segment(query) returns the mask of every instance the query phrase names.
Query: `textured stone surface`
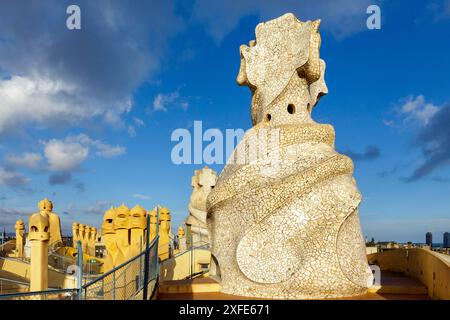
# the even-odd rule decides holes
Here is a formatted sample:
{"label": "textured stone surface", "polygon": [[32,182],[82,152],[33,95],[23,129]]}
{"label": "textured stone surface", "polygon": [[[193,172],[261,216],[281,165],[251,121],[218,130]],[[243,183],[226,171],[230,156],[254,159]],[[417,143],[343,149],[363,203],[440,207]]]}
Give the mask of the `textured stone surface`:
{"label": "textured stone surface", "polygon": [[20,257],[20,258],[24,256],[25,233],[25,225],[23,219],[18,219],[20,220],[17,220],[15,225],[16,237],[16,244],[15,253],[16,257]]}
{"label": "textured stone surface", "polygon": [[365,245],[359,222],[358,209],[361,197],[353,177],[353,163],[351,159],[334,151],[335,132],[331,125],[316,123],[311,117],[311,110],[328,90],[324,81],[325,65],[319,54],[321,37],[318,31],[320,20],[301,22],[291,13],[277,19],[257,25],[255,41],[251,41],[249,46],[241,45],[241,66],[237,80],[239,84],[250,87],[252,94],[251,114],[253,125],[232,155],[207,200],[207,223],[211,238],[212,252],[219,265],[223,293],[253,297],[295,299],[302,298],[326,298],[361,295],[365,293],[372,277],[365,255]]}
{"label": "textured stone surface", "polygon": [[[217,173],[206,166],[200,170],[195,170],[195,174],[192,178],[191,183],[193,189],[188,207],[189,211],[189,215],[185,221],[188,231],[187,236],[192,237],[192,241],[194,245],[202,243],[209,243],[209,237],[206,222],[206,200],[208,195],[215,185],[217,180]],[[190,239],[185,239],[181,238],[180,241],[182,243],[186,242],[190,243]]]}
{"label": "textured stone surface", "polygon": [[58,215],[52,211],[53,209],[53,203],[46,198],[37,203],[40,211],[40,214],[45,215],[48,217],[50,225],[50,235],[49,246],[54,247],[62,245],[62,239],[60,219]]}
{"label": "textured stone surface", "polygon": [[150,231],[149,238],[151,242],[155,239],[158,230],[160,238],[159,243],[159,253],[161,259],[169,257],[169,245],[171,236],[170,231],[170,211],[166,208],[160,208],[159,224],[157,218],[156,208],[150,212],[138,204],[130,210],[125,204],[123,204],[117,208],[112,207],[104,213],[102,228],[102,238],[107,251],[107,255],[104,264],[104,272],[125,262],[139,254],[146,243],[147,215],[150,215]]}
{"label": "textured stone surface", "polygon": [[163,207],[159,209],[159,231],[158,236],[159,234],[158,247],[158,255],[161,260],[164,260],[169,258],[171,254],[171,248],[173,235],[171,233],[171,216],[170,211],[167,207]]}

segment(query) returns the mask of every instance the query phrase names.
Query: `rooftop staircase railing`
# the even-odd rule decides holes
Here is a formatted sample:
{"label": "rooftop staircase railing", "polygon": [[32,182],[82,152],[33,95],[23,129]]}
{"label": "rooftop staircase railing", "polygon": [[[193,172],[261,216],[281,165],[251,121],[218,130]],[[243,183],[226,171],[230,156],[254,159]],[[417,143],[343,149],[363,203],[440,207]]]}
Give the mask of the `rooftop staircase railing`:
{"label": "rooftop staircase railing", "polygon": [[[146,285],[149,289],[150,294],[147,298],[152,295],[157,286],[158,272],[158,257],[157,253],[159,236],[149,245],[148,249],[124,263],[109,271],[97,278],[82,286],[80,300],[127,300],[134,299],[139,292],[143,291]],[[145,279],[146,272],[148,272],[147,280]]]}
{"label": "rooftop staircase railing", "polygon": [[0,278],[0,295],[12,293],[20,291],[28,291],[29,287],[29,283],[26,282],[9,279],[4,278]]}

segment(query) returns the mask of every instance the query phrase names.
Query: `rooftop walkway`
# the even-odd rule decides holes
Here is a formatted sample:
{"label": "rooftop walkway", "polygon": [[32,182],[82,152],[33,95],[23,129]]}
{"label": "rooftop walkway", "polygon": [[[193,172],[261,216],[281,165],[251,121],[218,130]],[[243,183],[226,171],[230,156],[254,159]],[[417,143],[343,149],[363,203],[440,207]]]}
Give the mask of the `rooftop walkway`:
{"label": "rooftop walkway", "polygon": [[[215,280],[208,278],[197,278],[190,280],[165,281],[161,283],[157,299],[162,300],[258,300],[246,297],[230,295],[219,292],[220,286]],[[355,297],[343,298],[338,300],[429,300],[426,287],[417,280],[404,276],[403,274],[390,272],[382,272],[381,277],[381,287],[376,289],[371,289],[366,295]]]}

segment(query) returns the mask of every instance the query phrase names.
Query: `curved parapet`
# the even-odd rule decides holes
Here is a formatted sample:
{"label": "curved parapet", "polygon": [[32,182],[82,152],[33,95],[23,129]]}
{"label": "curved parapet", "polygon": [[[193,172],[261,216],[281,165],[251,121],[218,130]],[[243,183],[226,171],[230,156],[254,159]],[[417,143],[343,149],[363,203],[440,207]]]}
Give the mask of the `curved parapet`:
{"label": "curved parapet", "polygon": [[436,299],[450,300],[450,255],[443,254],[434,252],[428,249],[418,248],[413,248],[409,249],[396,249],[370,254],[367,256],[370,264],[378,265],[382,271],[389,271],[403,273],[408,276],[416,279],[426,286],[430,297]]}

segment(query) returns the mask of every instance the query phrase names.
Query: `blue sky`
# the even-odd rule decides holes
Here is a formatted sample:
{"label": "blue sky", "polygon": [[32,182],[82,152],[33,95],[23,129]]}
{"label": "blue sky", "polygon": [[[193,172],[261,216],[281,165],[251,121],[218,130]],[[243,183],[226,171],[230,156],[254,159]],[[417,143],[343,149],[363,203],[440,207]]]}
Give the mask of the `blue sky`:
{"label": "blue sky", "polygon": [[[202,121],[204,129],[250,128],[250,91],[235,84],[239,66],[239,45],[254,39],[255,24],[291,11],[303,20],[322,18],[321,30],[322,38],[321,57],[327,62],[326,79],[329,91],[312,113],[317,122],[334,124],[336,132],[336,149],[354,158],[356,180],[364,198],[360,210],[364,235],[378,240],[423,241],[425,232],[432,231],[437,242],[441,242],[442,233],[450,230],[450,95],[449,90],[450,58],[450,1],[350,1],[242,1],[231,6],[228,1],[46,1],[1,1],[0,6],[0,225],[11,231],[15,220],[36,211],[38,201],[45,196],[53,200],[56,212],[61,215],[64,230],[68,231],[73,220],[100,227],[103,211],[110,206],[125,203],[131,207],[138,203],[149,209],[158,204],[170,207],[175,227],[185,218],[191,190],[190,178],[199,165],[174,165],[171,160],[171,151],[175,144],[170,138],[173,130],[180,128],[191,130],[194,120]],[[69,4],[78,4],[82,10],[81,30],[68,31],[66,27],[66,9]],[[382,20],[381,30],[368,30],[366,8],[371,4],[380,5]],[[223,165],[211,165],[218,172]]]}

